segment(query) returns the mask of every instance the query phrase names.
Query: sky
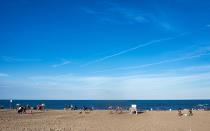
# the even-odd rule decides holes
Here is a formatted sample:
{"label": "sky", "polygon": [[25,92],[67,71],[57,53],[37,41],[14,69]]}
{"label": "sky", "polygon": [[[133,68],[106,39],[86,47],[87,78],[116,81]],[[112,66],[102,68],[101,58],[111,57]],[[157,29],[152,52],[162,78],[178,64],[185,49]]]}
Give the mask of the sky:
{"label": "sky", "polygon": [[210,7],[210,1],[206,0],[128,0],[53,0],[2,0],[0,6],[0,99],[41,99],[98,100],[120,100],[135,99],[139,100],[180,99],[210,99]]}

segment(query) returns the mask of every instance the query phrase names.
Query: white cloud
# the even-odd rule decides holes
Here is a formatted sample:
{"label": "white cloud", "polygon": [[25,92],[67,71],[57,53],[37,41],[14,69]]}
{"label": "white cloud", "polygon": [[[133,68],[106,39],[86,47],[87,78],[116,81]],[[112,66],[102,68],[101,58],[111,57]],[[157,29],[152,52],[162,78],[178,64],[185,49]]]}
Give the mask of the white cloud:
{"label": "white cloud", "polygon": [[[9,97],[10,94],[5,92],[12,92],[12,98],[16,97],[21,98],[30,99],[34,98],[35,99],[192,99],[201,98],[205,99],[209,98],[210,88],[209,89],[210,83],[210,73],[208,66],[191,67],[181,70],[174,70],[175,73],[168,72],[153,74],[130,75],[120,76],[85,76],[69,74],[58,75],[34,76],[28,77],[28,79],[19,77],[15,80],[0,81],[1,88],[1,92],[3,92],[5,97]],[[192,73],[184,74],[178,72],[192,72],[189,70],[193,70],[198,69],[207,70],[203,72],[191,74]]]}
{"label": "white cloud", "polygon": [[148,22],[148,20],[139,10],[135,10],[130,8],[125,8],[119,5],[113,4],[109,4],[110,7],[102,10],[97,10],[97,11],[93,9],[87,7],[83,8],[80,8],[86,13],[95,16],[96,18],[105,23],[118,24],[131,24],[140,23],[144,23]]}
{"label": "white cloud", "polygon": [[[183,75],[172,74],[168,73],[156,74],[144,75],[146,74],[139,75],[117,76],[118,77],[108,76],[76,76],[69,74],[65,75],[53,76],[45,76],[29,77],[32,82],[36,82],[36,90],[37,88],[56,91],[58,90],[68,93],[64,96],[59,96],[62,97],[74,99],[88,99],[86,98],[95,99],[170,99],[199,98],[203,97],[204,98],[210,98],[206,95],[197,94],[196,91],[206,93],[206,92],[210,93],[209,85],[210,85],[209,78],[210,80],[210,72],[206,73],[203,73]],[[71,96],[68,95],[70,92]]]}

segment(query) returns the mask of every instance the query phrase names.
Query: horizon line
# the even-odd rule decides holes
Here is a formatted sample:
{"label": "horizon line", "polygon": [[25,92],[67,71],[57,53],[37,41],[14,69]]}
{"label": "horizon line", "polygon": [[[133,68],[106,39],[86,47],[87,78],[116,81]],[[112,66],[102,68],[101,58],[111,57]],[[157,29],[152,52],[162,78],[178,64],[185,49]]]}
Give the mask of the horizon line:
{"label": "horizon line", "polygon": [[1,100],[9,100],[7,101],[11,100],[15,101],[13,100],[38,100],[43,101],[41,100],[45,101],[49,101],[47,100],[52,101],[50,100],[54,101],[52,100],[60,101],[64,100],[71,101],[133,101],[133,100],[135,101],[148,100],[148,101],[153,100],[210,100],[210,98],[202,99],[195,99],[191,98],[193,99],[0,99]]}

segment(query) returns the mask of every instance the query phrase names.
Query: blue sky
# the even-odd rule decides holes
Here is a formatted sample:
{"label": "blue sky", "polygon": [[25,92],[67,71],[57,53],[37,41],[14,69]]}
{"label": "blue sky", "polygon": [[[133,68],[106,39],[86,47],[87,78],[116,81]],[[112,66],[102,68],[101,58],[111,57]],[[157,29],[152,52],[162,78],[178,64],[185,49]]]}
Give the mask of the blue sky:
{"label": "blue sky", "polygon": [[206,0],[202,1],[194,0],[162,0],[158,1],[154,0],[133,0],[129,1],[115,0],[88,0],[62,1],[34,0],[31,1],[25,0],[0,1],[0,92],[0,99],[110,99],[210,99],[210,14],[210,2]]}

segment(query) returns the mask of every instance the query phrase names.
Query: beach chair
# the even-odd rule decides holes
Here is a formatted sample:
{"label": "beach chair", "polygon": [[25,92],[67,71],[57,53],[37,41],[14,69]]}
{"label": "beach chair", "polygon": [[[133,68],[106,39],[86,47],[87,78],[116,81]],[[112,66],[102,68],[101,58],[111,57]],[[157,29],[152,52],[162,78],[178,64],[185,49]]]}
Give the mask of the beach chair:
{"label": "beach chair", "polygon": [[132,115],[133,113],[138,114],[137,107],[138,106],[134,104],[133,103],[129,109],[129,111]]}

